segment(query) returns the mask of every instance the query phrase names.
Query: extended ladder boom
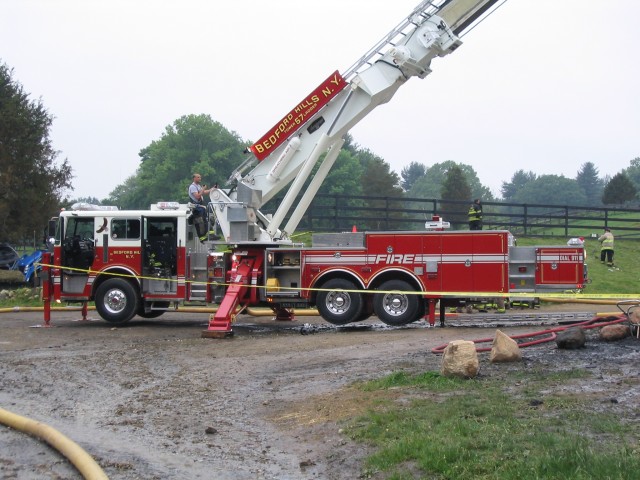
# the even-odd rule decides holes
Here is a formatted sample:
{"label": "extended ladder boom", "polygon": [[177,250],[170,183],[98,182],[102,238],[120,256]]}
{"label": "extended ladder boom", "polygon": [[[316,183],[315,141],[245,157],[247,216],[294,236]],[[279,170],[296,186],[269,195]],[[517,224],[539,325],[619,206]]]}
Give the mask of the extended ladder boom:
{"label": "extended ladder boom", "polygon": [[[462,44],[458,36],[499,0],[430,0],[421,2],[406,19],[397,26],[343,74],[336,71],[295,107],[249,149],[253,155],[233,175],[230,180],[237,185],[230,190],[218,189],[211,192],[211,200],[226,243],[256,242],[267,243],[277,240],[288,240],[332,167],[342,146],[344,135],[373,109],[389,101],[401,85],[412,77],[424,78],[431,72],[430,65],[433,58],[447,55]],[[272,218],[268,218],[260,213],[259,208],[290,183],[289,189]],[[320,158],[326,153],[310,184],[306,184]],[[307,185],[299,203],[293,206],[304,186]],[[289,219],[285,227],[280,227],[288,214]]]}

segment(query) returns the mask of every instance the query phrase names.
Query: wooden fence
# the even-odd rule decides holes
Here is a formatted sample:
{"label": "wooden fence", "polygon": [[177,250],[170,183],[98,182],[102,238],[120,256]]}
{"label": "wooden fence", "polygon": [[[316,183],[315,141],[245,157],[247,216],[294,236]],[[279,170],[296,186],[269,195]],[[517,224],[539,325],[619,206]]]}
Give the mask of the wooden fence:
{"label": "wooden fence", "polygon": [[[468,229],[467,214],[471,201],[450,201],[403,197],[378,197],[318,194],[299,225],[298,230],[329,231],[351,231],[354,225],[359,231],[370,230],[422,230],[426,221],[437,215],[450,222],[453,229]],[[570,206],[521,204],[501,202],[483,202],[483,229],[506,229],[515,234],[527,236],[555,236],[570,237],[600,234],[605,226],[615,230],[616,237],[640,238],[640,208]]]}

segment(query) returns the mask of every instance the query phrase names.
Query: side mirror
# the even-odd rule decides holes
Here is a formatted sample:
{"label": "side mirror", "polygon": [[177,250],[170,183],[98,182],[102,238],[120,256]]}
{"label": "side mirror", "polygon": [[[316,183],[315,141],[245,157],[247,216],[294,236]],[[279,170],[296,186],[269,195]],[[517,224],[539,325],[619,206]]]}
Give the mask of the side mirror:
{"label": "side mirror", "polygon": [[55,236],[58,219],[56,216],[48,221],[47,232],[47,236],[49,240],[54,239]]}

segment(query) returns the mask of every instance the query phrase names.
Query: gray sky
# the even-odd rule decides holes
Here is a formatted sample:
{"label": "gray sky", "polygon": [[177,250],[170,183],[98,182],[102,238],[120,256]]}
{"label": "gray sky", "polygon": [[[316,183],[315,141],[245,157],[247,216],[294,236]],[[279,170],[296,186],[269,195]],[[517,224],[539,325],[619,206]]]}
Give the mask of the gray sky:
{"label": "gray sky", "polygon": [[[411,12],[420,0],[324,0],[320,2],[281,0],[0,0],[0,59],[14,70],[14,77],[34,99],[40,98],[55,118],[51,132],[52,143],[71,164],[75,173],[73,197],[105,197],[137,170],[140,150],[161,137],[166,127],[182,115],[206,113],[246,140],[256,140],[334,70],[344,71]],[[432,63],[433,73],[423,80],[412,78],[389,103],[375,110],[351,131],[356,142],[384,158],[398,174],[411,160],[430,165],[450,159],[473,166],[482,182],[498,194],[502,181],[508,181],[517,169],[573,177],[584,162],[594,162],[601,175],[614,175],[640,154],[639,29],[640,2],[636,0],[511,0],[463,38],[464,45],[454,53]]]}

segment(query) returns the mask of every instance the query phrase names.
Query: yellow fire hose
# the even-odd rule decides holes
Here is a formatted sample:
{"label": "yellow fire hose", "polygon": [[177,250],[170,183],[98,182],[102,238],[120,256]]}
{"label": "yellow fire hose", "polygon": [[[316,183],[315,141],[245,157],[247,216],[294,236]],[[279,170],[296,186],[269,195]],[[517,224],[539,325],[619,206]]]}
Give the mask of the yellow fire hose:
{"label": "yellow fire hose", "polygon": [[[181,313],[215,313],[219,307],[180,307],[175,310]],[[40,312],[44,310],[44,307],[8,307],[6,308],[0,308],[0,313],[25,312]],[[264,308],[249,308],[245,311],[252,316],[273,316],[274,312],[270,309]],[[309,308],[307,309],[294,309],[294,313],[297,315],[306,316],[319,316],[317,309]],[[83,307],[52,307],[50,311],[81,311]],[[95,307],[89,305],[88,310],[95,310]]]}
{"label": "yellow fire hose", "polygon": [[585,304],[608,305],[617,305],[621,301],[616,299],[612,300],[607,300],[601,299],[603,300],[593,299],[567,299],[546,297],[541,300],[545,302],[556,303],[580,303]]}
{"label": "yellow fire hose", "polygon": [[108,480],[108,477],[94,459],[88,454],[77,444],[67,437],[53,428],[43,423],[29,419],[0,408],[0,423],[43,440],[69,460],[83,476],[86,480]]}

